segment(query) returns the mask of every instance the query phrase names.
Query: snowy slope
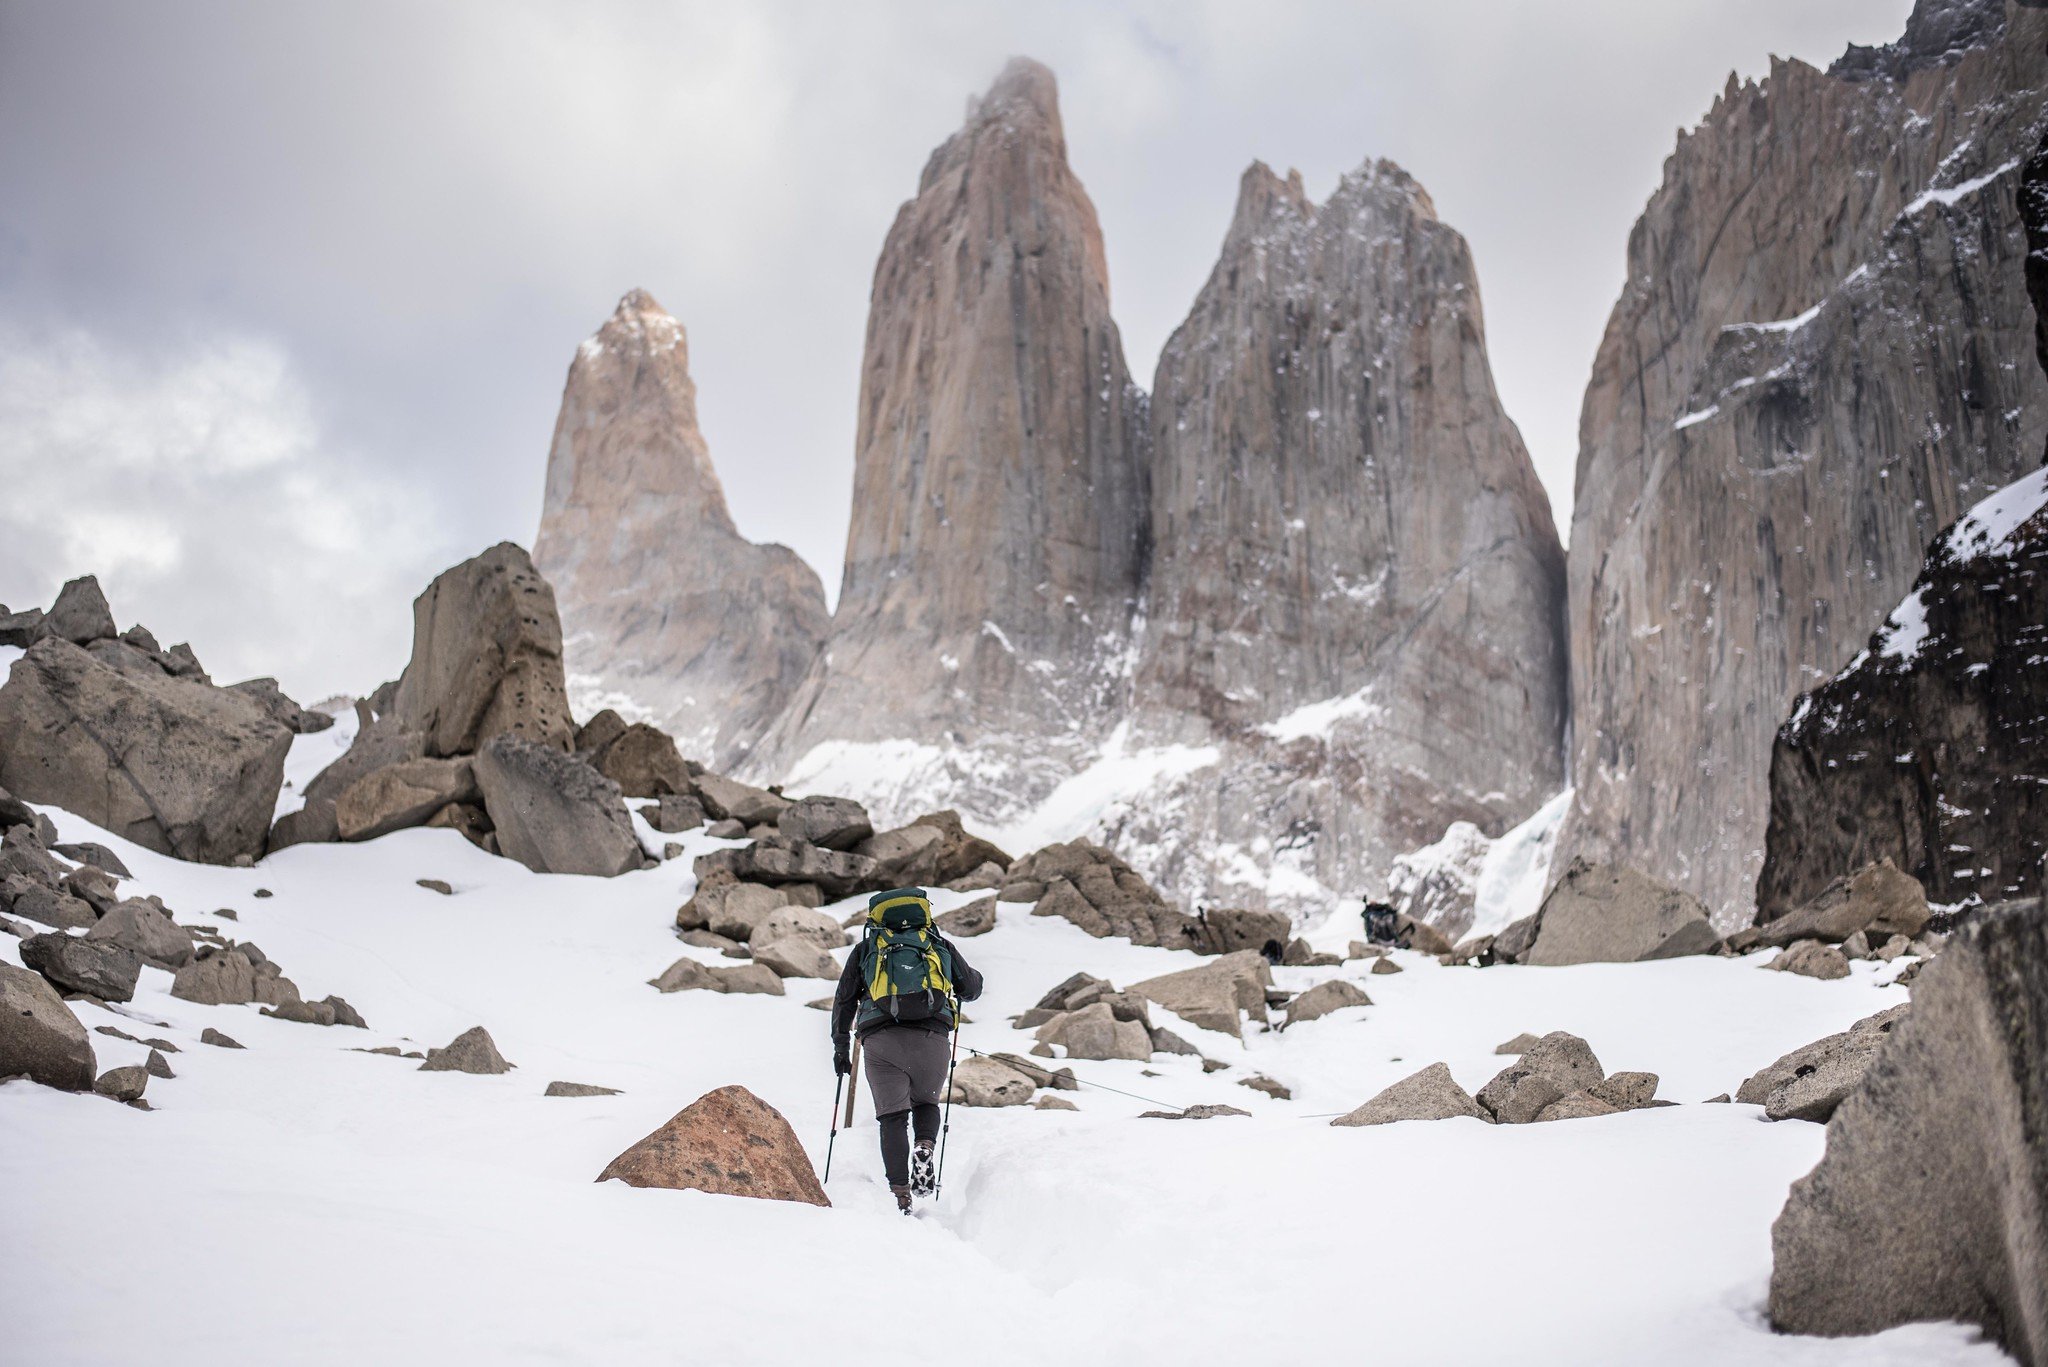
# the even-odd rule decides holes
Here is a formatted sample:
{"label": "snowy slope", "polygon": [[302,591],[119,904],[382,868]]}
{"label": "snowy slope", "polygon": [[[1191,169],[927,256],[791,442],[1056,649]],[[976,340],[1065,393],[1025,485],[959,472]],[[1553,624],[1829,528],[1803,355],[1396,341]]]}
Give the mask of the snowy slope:
{"label": "snowy slope", "polygon": [[[592,1183],[606,1161],[708,1089],[737,1081],[782,1110],[822,1163],[831,1084],[821,981],[779,998],[657,993],[644,982],[686,952],[669,930],[702,835],[679,861],[614,880],[537,876],[438,830],[409,830],[363,846],[294,846],[249,871],[179,864],[52,812],[65,838],[103,840],[180,916],[260,945],[309,996],[345,995],[373,1029],[322,1029],[170,998],[168,975],[146,968],[136,1002],[116,1010],[74,1003],[83,1020],[174,1040],[176,1079],[150,1082],[151,1114],[18,1081],[0,1084],[0,1357],[25,1363],[900,1362],[872,1322],[877,1283],[910,1286],[961,1363],[1186,1363],[1370,1359],[1376,1363],[1993,1363],[2004,1359],[1958,1326],[1916,1326],[1869,1340],[1780,1339],[1760,1323],[1771,1218],[1823,1146],[1820,1126],[1764,1122],[1756,1108],[1701,1104],[1526,1128],[1456,1121],[1355,1130],[1329,1128],[1328,1117],[1437,1058],[1475,1089],[1504,1062],[1491,1047],[1521,1030],[1581,1032],[1609,1068],[1659,1071],[1665,1097],[1693,1104],[1792,1048],[1905,997],[1870,963],[1838,983],[1759,971],[1758,960],[1471,970],[1403,954],[1403,975],[1355,977],[1378,1004],[1239,1042],[1175,1026],[1232,1070],[1205,1077],[1192,1059],[1076,1064],[1081,1078],[1176,1105],[1227,1101],[1254,1117],[1185,1123],[1135,1119],[1144,1103],[1097,1088],[1074,1094],[1079,1112],[955,1110],[945,1194],[920,1220],[889,1210],[866,1106],[835,1157],[831,1210]],[[1004,1020],[1077,968],[1127,982],[1195,959],[1088,936],[1005,904],[997,930],[963,946],[991,983],[964,1041],[983,1050],[1029,1046]],[[482,1023],[518,1069],[498,1078],[434,1072],[350,1047],[437,1045]],[[543,1099],[553,1078],[622,1087],[616,1098]],[[1291,1085],[1296,1100],[1280,1103],[1235,1084],[1255,1069]],[[143,1048],[94,1034],[101,1068],[142,1061]],[[1281,969],[1279,981],[1296,988],[1339,970]],[[204,1026],[226,1030],[246,1051],[200,1045]],[[1341,945],[1352,926],[1338,919],[1310,938]],[[452,898],[417,887],[416,878],[446,878]]]}

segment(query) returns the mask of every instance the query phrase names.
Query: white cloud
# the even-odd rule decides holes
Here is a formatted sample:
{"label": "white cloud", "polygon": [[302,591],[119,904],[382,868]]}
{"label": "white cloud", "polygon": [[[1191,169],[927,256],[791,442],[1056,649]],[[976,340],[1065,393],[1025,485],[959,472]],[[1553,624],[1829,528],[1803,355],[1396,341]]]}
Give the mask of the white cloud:
{"label": "white cloud", "polygon": [[443,545],[423,488],[408,488],[324,443],[306,393],[277,343],[250,337],[200,338],[168,358],[145,355],[74,329],[48,335],[0,334],[0,597],[13,607],[48,606],[64,579],[97,573],[122,625],[142,621],[166,644],[187,639],[220,681],[274,674],[302,699],[375,686],[364,668],[395,674],[409,649],[410,601],[433,573],[460,554]]}

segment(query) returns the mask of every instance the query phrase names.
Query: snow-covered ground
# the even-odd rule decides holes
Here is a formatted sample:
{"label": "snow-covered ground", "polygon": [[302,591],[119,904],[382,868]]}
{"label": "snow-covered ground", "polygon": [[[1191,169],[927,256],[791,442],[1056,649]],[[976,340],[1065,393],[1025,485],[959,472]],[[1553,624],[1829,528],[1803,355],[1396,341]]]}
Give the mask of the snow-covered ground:
{"label": "snow-covered ground", "polygon": [[[1760,971],[1759,960],[1456,970],[1404,953],[1401,975],[1283,968],[1289,988],[1340,972],[1366,986],[1376,1005],[1239,1041],[1174,1025],[1231,1070],[1205,1076],[1192,1059],[1075,1064],[1082,1079],[1174,1105],[1227,1101],[1252,1118],[1172,1122],[1135,1118],[1145,1103],[1095,1087],[1071,1094],[1078,1112],[955,1109],[944,1195],[918,1219],[900,1219],[881,1184],[868,1106],[837,1148],[828,1209],[593,1183],[607,1161],[711,1087],[740,1082],[783,1111],[822,1165],[832,1087],[822,983],[791,982],[786,998],[658,993],[644,983],[683,953],[670,928],[706,838],[689,836],[684,858],[614,880],[533,875],[442,830],[411,830],[362,846],[294,846],[249,871],[178,864],[52,812],[66,839],[102,839],[185,921],[256,943],[310,996],[344,995],[373,1027],[323,1029],[170,998],[168,974],[146,968],[136,1001],[113,1010],[77,1003],[81,1019],[175,1041],[174,1079],[150,1082],[151,1113],[15,1081],[0,1086],[0,1358],[19,1363],[891,1363],[926,1352],[964,1363],[1994,1363],[2005,1359],[1962,1326],[1915,1326],[1863,1341],[1780,1338],[1761,1322],[1772,1218],[1824,1143],[1820,1126],[1766,1122],[1755,1107],[1696,1104],[1788,1050],[1905,998],[1876,964],[1834,983]],[[1492,1047],[1521,1030],[1580,1032],[1610,1070],[1655,1070],[1676,1107],[1522,1128],[1456,1121],[1335,1130],[1328,1118],[1437,1059],[1474,1090],[1505,1062]],[[1068,924],[1004,904],[996,931],[962,945],[990,982],[963,1039],[981,1050],[1028,1048],[1004,1020],[1077,969],[1127,982],[1196,961],[1191,955],[1090,939]],[[518,1069],[501,1077],[431,1072],[356,1047],[438,1045],[480,1023]],[[615,1098],[544,1099],[554,1078],[623,1088]],[[143,1047],[93,1034],[101,1068],[142,1061]],[[1294,1089],[1286,1103],[1237,1085],[1255,1069]],[[234,1052],[198,1042],[210,1025],[248,1046]],[[1341,945],[1351,928],[1339,919],[1310,938]],[[418,878],[447,879],[453,897],[417,887]]]}

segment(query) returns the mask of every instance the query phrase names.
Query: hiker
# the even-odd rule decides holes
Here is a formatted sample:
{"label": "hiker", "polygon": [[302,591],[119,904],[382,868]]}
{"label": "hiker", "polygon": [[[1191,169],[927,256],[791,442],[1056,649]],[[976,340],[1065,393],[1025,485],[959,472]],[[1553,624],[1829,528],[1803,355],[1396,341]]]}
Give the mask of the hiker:
{"label": "hiker", "polygon": [[1394,906],[1366,897],[1362,917],[1367,944],[1396,945],[1407,948],[1400,935],[1400,916]]}
{"label": "hiker", "polygon": [[[949,1036],[956,1028],[958,1004],[979,998],[984,979],[934,927],[929,899],[921,888],[900,888],[871,896],[862,942],[848,958],[836,990],[831,1019],[835,1071],[842,1077],[852,1071],[851,1035],[859,1037],[879,1127],[886,1179],[902,1213],[909,1214],[913,1195],[930,1196],[936,1188],[932,1151],[939,1136],[941,1093],[949,1073]],[[915,1135],[914,1149],[906,1129],[906,1119]]]}

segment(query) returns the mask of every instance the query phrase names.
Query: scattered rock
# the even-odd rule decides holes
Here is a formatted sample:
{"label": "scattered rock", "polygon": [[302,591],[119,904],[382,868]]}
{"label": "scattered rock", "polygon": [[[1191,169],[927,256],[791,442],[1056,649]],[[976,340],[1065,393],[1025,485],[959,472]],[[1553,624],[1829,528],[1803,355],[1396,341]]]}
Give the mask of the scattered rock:
{"label": "scattered rock", "polygon": [[1894,934],[1916,936],[1926,927],[1930,914],[1921,881],[1901,871],[1888,858],[1860,867],[1854,873],[1834,879],[1810,901],[1756,927],[1761,945],[1785,946],[1800,940],[1819,940],[1838,945],[1860,931],[1881,938]]}
{"label": "scattered rock", "polygon": [[134,952],[145,962],[174,972],[191,961],[194,954],[194,939],[190,931],[175,924],[159,905],[142,899],[131,898],[117,904],[87,931],[85,939],[106,941]]}
{"label": "scattered rock", "polygon": [[335,800],[336,831],[343,841],[362,841],[422,825],[450,805],[477,803],[480,795],[472,762],[468,757],[411,759],[376,769],[351,783]]}
{"label": "scattered rock", "polygon": [[1539,908],[1534,942],[1519,961],[1551,966],[1596,962],[1637,962],[1713,952],[1721,940],[1709,922],[1704,905],[1687,893],[1665,886],[1632,869],[1616,865],[1600,865],[1575,858]]}
{"label": "scattered rock", "polygon": [[618,787],[577,756],[505,733],[490,740],[475,757],[475,774],[502,853],[536,872],[613,876],[640,868],[644,858]]}
{"label": "scattered rock", "polygon": [[205,1005],[225,1005],[244,1004],[257,999],[255,964],[241,950],[225,950],[195,958],[176,973],[171,990],[173,997]]}
{"label": "scattered rock", "polygon": [[415,601],[412,655],[393,693],[389,713],[397,728],[423,737],[427,756],[442,757],[481,753],[496,736],[508,735],[535,746],[566,753],[576,729],[567,703],[560,622],[552,590],[521,547],[502,542],[439,575]]}
{"label": "scattered rock", "polygon": [[649,983],[664,994],[694,990],[724,991],[723,984],[712,967],[694,958],[686,956],[677,960]]}
{"label": "scattered rock", "polygon": [[1744,1081],[1734,1099],[1741,1104],[1761,1105],[1772,1120],[1799,1119],[1825,1123],[1842,1101],[1862,1080],[1873,1058],[1910,1007],[1904,1003],[1856,1022],[1848,1031],[1827,1037],[1789,1053]]}
{"label": "scattered rock", "polygon": [[1391,1085],[1351,1112],[1332,1121],[1332,1126],[1353,1127],[1384,1124],[1410,1120],[1437,1120],[1458,1117],[1470,1117],[1491,1123],[1492,1117],[1473,1097],[1457,1084],[1446,1064],[1439,1062]]}
{"label": "scattered rock", "polygon": [[1037,1003],[1037,1008],[1056,1013],[1077,1010],[1115,990],[1108,981],[1083,972],[1077,972],[1047,992]]}
{"label": "scattered rock", "polygon": [[857,802],[843,797],[809,796],[798,800],[783,809],[776,819],[777,828],[784,837],[833,850],[850,851],[875,833],[867,811]]}
{"label": "scattered rock", "polygon": [[1179,1056],[1199,1057],[1199,1050],[1192,1044],[1170,1030],[1157,1026],[1148,1026],[1151,1049],[1153,1053],[1162,1053]]}
{"label": "scattered rock", "polygon": [[1035,1109],[1048,1110],[1077,1111],[1078,1107],[1071,1101],[1057,1096],[1041,1095],[1034,1100],[1032,1104]]}
{"label": "scattered rock", "polygon": [[1497,961],[1510,964],[1523,962],[1533,945],[1541,923],[1540,911],[1509,925],[1494,937],[1492,951]]}
{"label": "scattered rock", "polygon": [[1402,967],[1390,957],[1383,957],[1373,961],[1370,972],[1376,975],[1396,974],[1403,971]]}
{"label": "scattered rock", "polygon": [[2048,923],[2038,916],[2007,913],[1979,919],[1926,971],[1909,1016],[1898,1021],[1828,1125],[1825,1154],[1816,1169],[1796,1182],[1774,1226],[1769,1311],[1774,1328],[1824,1336],[1872,1334],[1909,1321],[1958,1320],[1979,1325],[2022,1362],[2040,1363],[2048,1353],[2048,1282],[2041,1259],[2048,1246],[2048,1170],[2041,1137],[2048,1132],[2048,1092],[2041,1085],[2048,1028]]}
{"label": "scattered rock", "polygon": [[146,1058],[144,1067],[149,1076],[162,1079],[172,1079],[176,1077],[163,1054],[157,1048],[151,1048]]}
{"label": "scattered rock", "polygon": [[132,950],[108,941],[69,936],[60,930],[38,934],[20,942],[22,963],[38,972],[60,990],[79,993],[107,1002],[124,1002],[133,999],[142,959]]}
{"label": "scattered rock", "polygon": [[624,795],[635,799],[681,797],[701,811],[688,765],[671,737],[648,723],[632,723],[598,753],[589,758],[600,774],[616,783]]}
{"label": "scattered rock", "polygon": [[681,833],[707,824],[707,815],[701,802],[694,794],[671,794],[662,796],[658,802],[639,808],[641,813],[656,831],[667,834]]}
{"label": "scattered rock", "polygon": [[706,886],[701,883],[695,895],[678,910],[677,925],[685,929],[704,928],[735,942],[744,942],[752,936],[755,926],[789,903],[778,889],[761,885],[727,881]]}
{"label": "scattered rock", "polygon": [[1617,1110],[1629,1110],[1647,1108],[1653,1104],[1659,1081],[1657,1074],[1645,1072],[1617,1072],[1587,1089],[1590,1094]]}
{"label": "scattered rock", "polygon": [[1805,940],[1785,950],[1764,967],[1773,970],[1787,972],[1820,979],[1840,979],[1850,976],[1849,962],[1839,949],[1817,940]]}
{"label": "scattered rock", "polygon": [[93,1090],[100,1095],[122,1102],[137,1102],[143,1097],[149,1077],[146,1067],[139,1065],[130,1065],[111,1069],[100,1075],[93,1084]]}
{"label": "scattered rock", "polygon": [[1283,1084],[1262,1074],[1254,1074],[1253,1076],[1239,1080],[1239,1085],[1262,1093],[1279,1100],[1291,1100],[1291,1090]]}
{"label": "scattered rock", "polygon": [[93,906],[82,899],[30,880],[17,873],[0,880],[0,905],[13,914],[57,929],[89,929],[97,922]]}
{"label": "scattered rock", "polygon": [[416,880],[416,885],[424,889],[446,896],[452,896],[454,891],[452,885],[441,879],[422,878]]}
{"label": "scattered rock", "polygon": [[1093,1060],[1123,1059],[1144,1061],[1152,1055],[1150,1034],[1144,1023],[1134,1020],[1119,1020],[1106,1000],[1099,1000],[1079,1010],[1058,1015],[1040,1027],[1034,1037],[1042,1044],[1064,1047],[1068,1057]]}
{"label": "scattered rock", "polygon": [[985,934],[994,929],[997,917],[997,899],[991,895],[935,917],[935,925],[940,932],[951,938],[970,938]]}
{"label": "scattered rock", "polygon": [[[247,697],[259,705],[267,715],[296,734],[311,734],[331,729],[336,718],[326,712],[304,709],[284,694],[276,678],[261,677],[228,686],[229,690]],[[132,633],[124,633],[123,639],[127,641]]]}
{"label": "scattered rock", "polygon": [[747,829],[744,823],[736,819],[716,819],[706,825],[706,834],[714,838],[728,840],[742,839],[746,837]]}
{"label": "scattered rock", "polygon": [[[1200,924],[1170,907],[1146,881],[1113,853],[1089,841],[1078,840],[1046,847],[1013,863],[998,896],[1003,900],[1036,900],[1032,915],[1061,916],[1096,938],[1123,937],[1138,945],[1193,949],[1204,948]],[[1019,896],[1028,889],[1037,889],[1036,899]]]}
{"label": "scattered rock", "polygon": [[0,784],[28,800],[61,807],[144,847],[184,859],[223,864],[262,853],[292,734],[244,696],[152,670],[128,673],[109,667],[75,644],[54,637],[38,642],[14,665],[0,694]]}
{"label": "scattered rock", "polygon": [[698,776],[694,782],[696,793],[706,812],[715,821],[733,820],[740,823],[740,835],[750,825],[775,822],[790,802],[778,794],[707,772]]}
{"label": "scattered rock", "polygon": [[[344,999],[330,995],[319,1001],[298,1001],[286,1002],[264,1010],[263,1015],[295,1022],[327,1027],[336,1025],[367,1029],[367,1023]],[[476,1069],[462,1068],[461,1071],[504,1071],[501,1069]],[[457,1039],[456,1045],[462,1044],[462,1039]]]}
{"label": "scattered rock", "polygon": [[960,1062],[954,1067],[951,1098],[955,1103],[975,1107],[998,1107],[1022,1105],[1029,1102],[1038,1084],[1026,1073],[1006,1063],[991,1058],[971,1057]]}
{"label": "scattered rock", "polygon": [[1530,1032],[1524,1032],[1498,1046],[1492,1051],[1497,1055],[1520,1055],[1525,1053],[1541,1041],[1541,1037]]}
{"label": "scattered rock", "polygon": [[78,842],[64,843],[50,842],[52,851],[76,863],[90,865],[121,879],[133,878],[132,873],[113,851],[98,842]]}
{"label": "scattered rock", "polygon": [[43,1085],[69,1091],[85,1091],[93,1088],[97,1064],[85,1029],[48,981],[32,972],[0,962],[0,1078],[24,1076]]}
{"label": "scattered rock", "polygon": [[224,1033],[211,1027],[207,1027],[202,1030],[201,1037],[201,1043],[229,1049],[244,1049],[245,1047]]}
{"label": "scattered rock", "polygon": [[1535,1123],[1594,1117],[1618,1113],[1619,1109],[1598,1095],[1590,1088],[1568,1095],[1546,1105],[1532,1118]]}
{"label": "scattered rock", "polygon": [[720,983],[720,990],[730,994],[757,994],[781,996],[785,991],[781,977],[762,963],[747,963],[728,967],[722,967],[711,970]]}
{"label": "scattered rock", "polygon": [[500,1054],[491,1037],[483,1027],[476,1026],[460,1034],[445,1048],[430,1048],[419,1071],[457,1071],[474,1074],[502,1074],[514,1067]]}
{"label": "scattered rock", "polygon": [[780,938],[764,941],[757,935],[751,945],[752,961],[757,965],[767,968],[779,977],[836,980],[840,974],[840,967],[830,954],[814,941],[791,933]]}
{"label": "scattered rock", "polygon": [[1261,953],[1271,962],[1280,962],[1293,934],[1291,918],[1284,912],[1230,908],[1207,908],[1197,918],[1204,952],[1220,954],[1249,950]]}
{"label": "scattered rock", "polygon": [[807,1155],[783,1116],[743,1087],[727,1086],[706,1094],[609,1163],[597,1180],[621,1180],[632,1186],[698,1190],[720,1194],[830,1205]]}
{"label": "scattered rock", "polygon": [[549,1082],[543,1096],[577,1098],[617,1095],[621,1094],[620,1090],[596,1085],[557,1080]]}
{"label": "scattered rock", "polygon": [[1178,1111],[1157,1110],[1142,1112],[1139,1118],[1157,1118],[1173,1120],[1189,1119],[1200,1120],[1230,1116],[1249,1117],[1251,1113],[1242,1109],[1226,1105],[1201,1104]]}
{"label": "scattered rock", "polygon": [[786,905],[774,909],[754,925],[749,938],[757,944],[793,937],[807,941],[821,949],[835,949],[846,945],[849,938],[832,916],[814,908]]}
{"label": "scattered rock", "polygon": [[1368,994],[1354,984],[1345,979],[1332,979],[1312,987],[1295,998],[1288,1006],[1286,1022],[1289,1026],[1322,1017],[1342,1009],[1373,1005]]}
{"label": "scattered rock", "polygon": [[948,890],[959,892],[992,891],[1000,888],[1004,877],[1003,865],[990,861],[980,865],[958,878],[947,881],[941,885]]}
{"label": "scattered rock", "polygon": [[828,850],[772,832],[744,847],[720,849],[696,858],[693,867],[701,883],[725,875],[742,882],[769,884],[814,884],[833,901],[859,891],[876,890],[875,862],[857,853]]}
{"label": "scattered rock", "polygon": [[1266,1021],[1266,990],[1272,983],[1270,968],[1261,954],[1247,951],[1221,956],[1210,964],[1163,975],[1132,985],[1127,991],[1145,998],[1196,1026],[1241,1037],[1240,1012],[1249,1012],[1255,1021]]}
{"label": "scattered rock", "polygon": [[1560,1030],[1544,1036],[1520,1058],[1489,1081],[1475,1100],[1500,1123],[1527,1123],[1535,1120],[1541,1111],[1555,1101],[1598,1084],[1604,1079],[1604,1071],[1585,1040]]}

